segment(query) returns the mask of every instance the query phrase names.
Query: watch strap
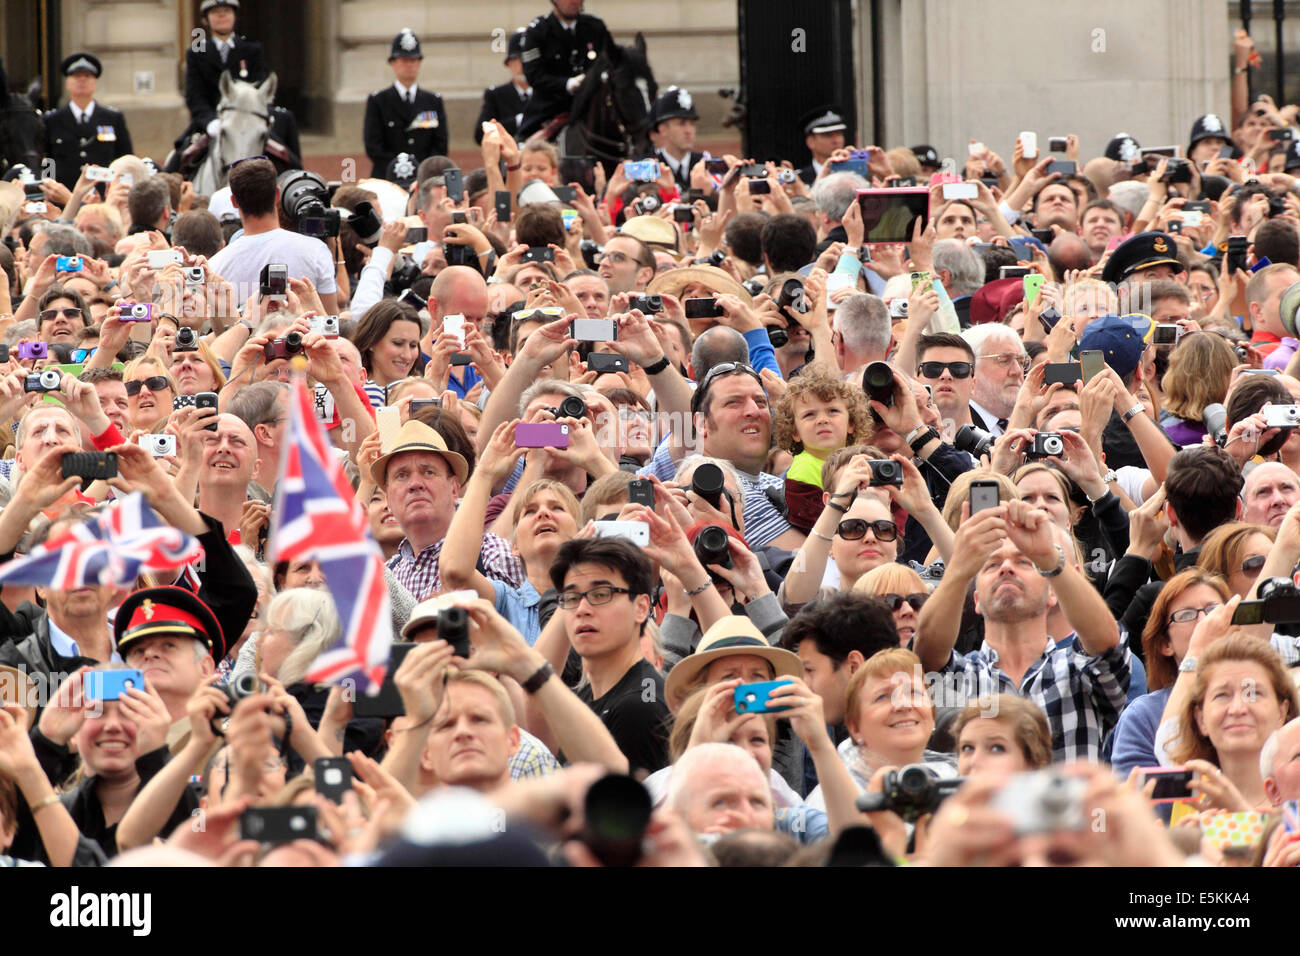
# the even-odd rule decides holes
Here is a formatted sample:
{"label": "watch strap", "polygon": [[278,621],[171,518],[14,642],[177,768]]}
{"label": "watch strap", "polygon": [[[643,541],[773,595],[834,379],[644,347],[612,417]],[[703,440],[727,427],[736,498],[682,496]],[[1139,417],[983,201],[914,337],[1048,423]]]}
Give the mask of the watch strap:
{"label": "watch strap", "polygon": [[643,366],[643,370],[648,376],[657,374],[667,369],[671,363],[665,354],[657,361],[647,366]]}
{"label": "watch strap", "polygon": [[536,693],[551,677],[555,675],[555,671],[549,662],[544,662],[539,669],[520,686],[524,692],[530,696]]}

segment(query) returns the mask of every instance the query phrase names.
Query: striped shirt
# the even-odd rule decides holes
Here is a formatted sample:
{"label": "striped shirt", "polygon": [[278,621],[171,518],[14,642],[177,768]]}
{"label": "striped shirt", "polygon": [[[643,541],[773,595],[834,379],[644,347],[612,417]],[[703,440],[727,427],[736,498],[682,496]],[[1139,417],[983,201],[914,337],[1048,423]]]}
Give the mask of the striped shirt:
{"label": "striped shirt", "polygon": [[386,394],[386,388],[373,380],[367,380],[364,386],[365,393],[370,403],[373,408],[378,408],[385,407],[387,403]]}

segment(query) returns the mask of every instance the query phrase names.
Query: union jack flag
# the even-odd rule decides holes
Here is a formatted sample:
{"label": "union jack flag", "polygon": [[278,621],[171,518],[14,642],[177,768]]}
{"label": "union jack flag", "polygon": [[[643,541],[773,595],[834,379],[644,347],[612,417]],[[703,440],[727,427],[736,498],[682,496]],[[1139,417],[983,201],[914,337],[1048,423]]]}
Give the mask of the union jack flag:
{"label": "union jack flag", "polygon": [[104,511],[84,523],[71,526],[58,535],[0,569],[0,584],[32,584],[60,590],[99,585],[133,588],[140,574],[178,568],[201,556],[202,548],[197,539],[165,523],[148,505],[143,494],[138,492],[115,501]]}
{"label": "union jack flag", "polygon": [[325,576],[342,623],[341,639],[315,659],[305,679],[314,683],[338,683],[351,678],[359,689],[376,692],[386,670],[392,638],[389,596],[380,551],[371,537],[367,518],[317,417],[313,395],[299,376],[291,389],[289,419],[272,513],[269,555],[272,561],[317,560]]}

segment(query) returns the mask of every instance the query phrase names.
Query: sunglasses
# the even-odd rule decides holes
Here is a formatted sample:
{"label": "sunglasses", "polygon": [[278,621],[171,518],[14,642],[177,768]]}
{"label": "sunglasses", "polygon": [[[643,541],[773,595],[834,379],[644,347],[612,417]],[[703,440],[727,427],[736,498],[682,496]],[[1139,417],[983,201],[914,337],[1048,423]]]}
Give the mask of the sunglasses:
{"label": "sunglasses", "polygon": [[876,540],[880,542],[887,542],[896,540],[898,532],[896,524],[892,521],[882,519],[871,521],[859,518],[846,518],[839,523],[836,533],[844,540],[858,540],[864,537],[868,529],[872,531]]}
{"label": "sunglasses", "polygon": [[726,362],[716,365],[707,372],[692,395],[691,409],[693,413],[699,411],[703,405],[708,390],[714,381],[721,377],[734,374],[747,374],[753,377],[762,387],[762,381],[757,370],[748,364],[740,362]]}
{"label": "sunglasses", "polygon": [[58,309],[47,309],[39,313],[39,322],[51,321],[60,316],[69,319],[83,319],[83,314],[80,309],[73,307]]}
{"label": "sunglasses", "polygon": [[1266,560],[1266,555],[1255,555],[1244,560],[1240,566],[1240,572],[1247,575],[1253,576],[1257,576],[1260,572]]}
{"label": "sunglasses", "polygon": [[151,376],[140,380],[125,381],[125,389],[128,396],[134,396],[139,394],[143,387],[148,387],[151,392],[160,392],[171,388],[170,382],[163,376]]}
{"label": "sunglasses", "polygon": [[232,161],[227,167],[227,171],[232,170],[240,164],[246,162],[256,160],[268,160],[267,156],[263,154],[258,154],[260,155],[245,157]]}
{"label": "sunglasses", "polygon": [[962,361],[956,362],[945,362],[929,361],[918,364],[918,372],[922,378],[938,379],[946,369],[954,379],[966,379],[973,373],[972,363]]}
{"label": "sunglasses", "polygon": [[928,597],[928,593],[916,593],[904,595],[889,593],[876,596],[885,603],[894,614],[906,603],[910,605],[914,611],[920,611]]}

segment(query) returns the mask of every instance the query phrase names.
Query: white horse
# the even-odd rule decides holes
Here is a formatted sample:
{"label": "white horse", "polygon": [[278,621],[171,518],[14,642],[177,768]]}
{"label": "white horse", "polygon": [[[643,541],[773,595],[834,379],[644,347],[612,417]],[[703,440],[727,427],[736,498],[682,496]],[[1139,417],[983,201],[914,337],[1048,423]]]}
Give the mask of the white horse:
{"label": "white horse", "polygon": [[206,158],[193,179],[194,191],[210,196],[227,184],[229,163],[264,152],[271,125],[270,111],[277,85],[277,76],[273,71],[259,85],[233,79],[228,72],[222,72],[220,80],[221,99],[218,108],[219,129],[211,144]]}

